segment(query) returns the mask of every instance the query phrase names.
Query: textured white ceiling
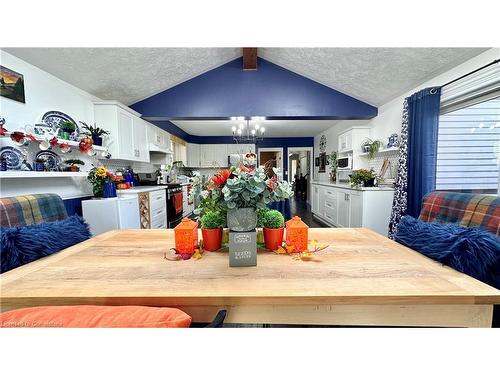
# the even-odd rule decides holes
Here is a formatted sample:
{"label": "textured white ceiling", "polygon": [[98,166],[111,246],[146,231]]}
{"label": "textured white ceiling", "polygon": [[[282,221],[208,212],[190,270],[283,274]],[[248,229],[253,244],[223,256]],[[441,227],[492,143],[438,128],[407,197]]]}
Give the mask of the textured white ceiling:
{"label": "textured white ceiling", "polygon": [[12,54],[52,74],[57,77],[102,99],[117,100],[128,105],[169,88],[225,63],[241,55],[241,48],[2,48],[7,52]]}
{"label": "textured white ceiling", "polygon": [[[310,137],[320,133],[338,123],[340,121],[330,120],[317,120],[313,121],[307,120],[267,120],[258,122],[260,125],[265,127],[265,137]],[[242,121],[221,120],[217,121],[210,121],[208,120],[200,121],[174,120],[173,123],[191,135],[206,136],[231,136],[232,132],[231,127],[237,125]],[[251,121],[251,126],[255,123]]]}
{"label": "textured white ceiling", "polygon": [[288,69],[373,105],[379,106],[451,68],[487,50],[487,48],[258,48],[259,56]]}
{"label": "textured white ceiling", "polygon": [[[242,52],[241,48],[3,48],[8,52],[102,99],[114,99],[128,105],[162,91],[240,56]],[[485,48],[258,48],[258,54],[263,58],[345,93],[374,105],[379,106],[441,73],[486,50]]]}

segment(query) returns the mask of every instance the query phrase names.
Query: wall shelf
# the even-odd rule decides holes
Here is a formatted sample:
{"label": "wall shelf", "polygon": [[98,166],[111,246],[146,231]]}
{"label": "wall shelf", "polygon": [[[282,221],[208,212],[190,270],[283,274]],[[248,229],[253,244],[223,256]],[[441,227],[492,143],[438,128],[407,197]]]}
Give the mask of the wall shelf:
{"label": "wall shelf", "polygon": [[26,171],[2,171],[0,174],[0,179],[19,178],[43,178],[64,177],[87,177],[88,172],[48,172]]}
{"label": "wall shelf", "polygon": [[[384,154],[386,153],[399,152],[399,147],[394,147],[390,148],[384,149],[378,151],[375,155]],[[362,153],[358,156],[366,157],[370,154],[368,153]]]}

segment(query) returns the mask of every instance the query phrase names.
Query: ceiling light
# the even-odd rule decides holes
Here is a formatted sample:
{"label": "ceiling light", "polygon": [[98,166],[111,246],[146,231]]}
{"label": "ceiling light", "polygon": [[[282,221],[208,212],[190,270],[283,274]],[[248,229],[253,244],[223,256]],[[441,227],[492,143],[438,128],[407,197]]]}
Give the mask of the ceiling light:
{"label": "ceiling light", "polygon": [[252,135],[255,135],[256,131],[255,129],[252,129],[251,132]]}
{"label": "ceiling light", "polygon": [[242,134],[242,129],[240,129],[242,128],[238,129],[237,133],[240,135]]}
{"label": "ceiling light", "polygon": [[238,121],[242,121],[245,120],[245,117],[243,116],[240,116],[236,117],[237,122]]}
{"label": "ceiling light", "polygon": [[263,127],[260,128],[260,133],[263,134],[265,130],[265,128]]}
{"label": "ceiling light", "polygon": [[232,129],[233,134],[236,130],[236,126],[233,126]]}
{"label": "ceiling light", "polygon": [[482,123],[480,123],[479,126],[479,128],[483,128],[484,124]]}
{"label": "ceiling light", "polygon": [[255,129],[258,130],[259,130],[260,126],[259,124],[255,124]]}

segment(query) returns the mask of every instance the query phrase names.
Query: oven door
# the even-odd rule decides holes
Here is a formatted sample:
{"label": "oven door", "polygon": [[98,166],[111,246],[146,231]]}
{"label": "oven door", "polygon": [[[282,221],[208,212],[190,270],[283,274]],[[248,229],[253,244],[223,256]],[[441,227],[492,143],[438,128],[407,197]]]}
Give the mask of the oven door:
{"label": "oven door", "polygon": [[168,192],[167,206],[168,228],[173,228],[182,220],[183,214],[183,194],[181,190],[176,192]]}

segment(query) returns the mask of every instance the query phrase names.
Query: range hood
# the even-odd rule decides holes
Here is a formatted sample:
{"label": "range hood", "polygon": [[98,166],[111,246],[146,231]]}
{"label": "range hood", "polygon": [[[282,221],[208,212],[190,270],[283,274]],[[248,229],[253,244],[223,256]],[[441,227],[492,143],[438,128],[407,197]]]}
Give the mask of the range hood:
{"label": "range hood", "polygon": [[169,154],[173,154],[173,152],[172,151],[165,148],[160,147],[153,143],[149,143],[149,152],[152,153],[152,152],[157,153]]}

